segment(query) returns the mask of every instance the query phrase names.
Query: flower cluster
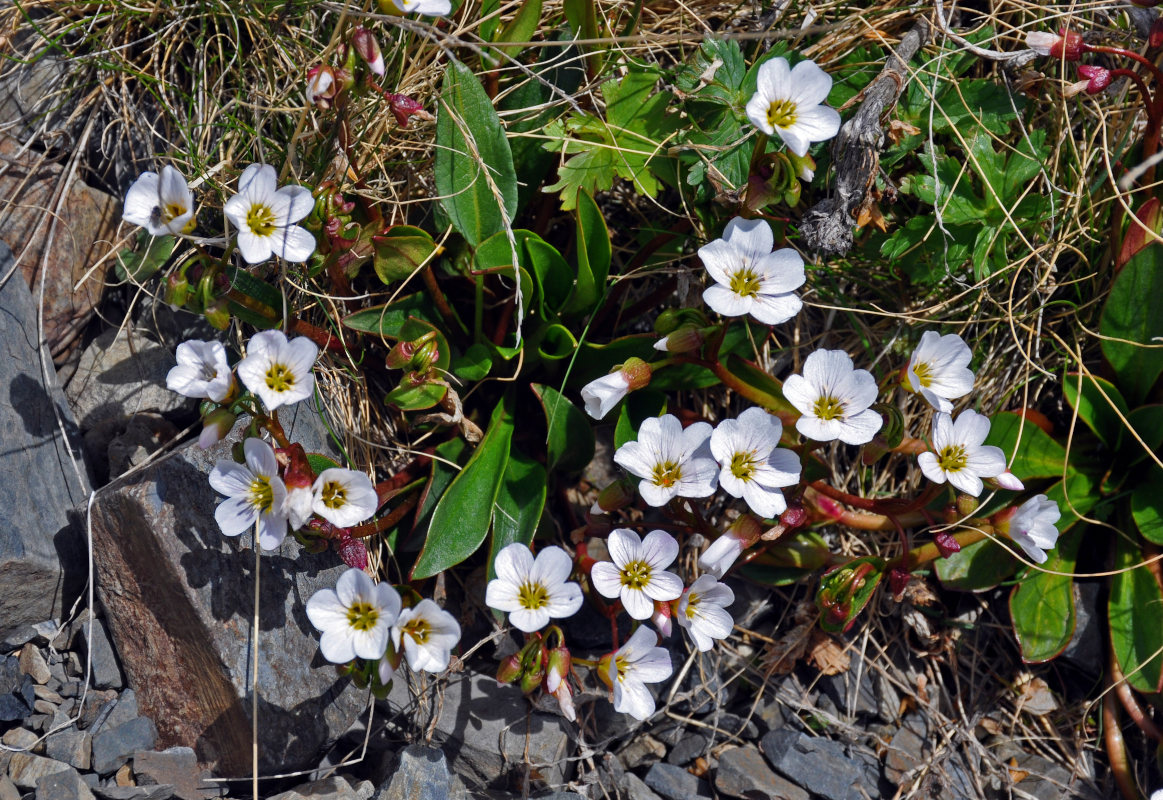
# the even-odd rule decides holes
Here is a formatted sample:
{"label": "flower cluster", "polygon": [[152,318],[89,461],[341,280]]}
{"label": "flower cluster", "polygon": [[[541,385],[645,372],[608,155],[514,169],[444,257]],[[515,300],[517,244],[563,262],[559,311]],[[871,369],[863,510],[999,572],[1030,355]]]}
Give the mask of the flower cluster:
{"label": "flower cluster", "polygon": [[[239,179],[239,192],[227,200],[224,207],[224,216],[238,231],[235,243],[244,260],[250,264],[262,263],[275,255],[292,262],[305,262],[315,250],[316,242],[313,234],[295,224],[312,212],[315,202],[309,189],[294,184],[278,188],[275,167],[264,164],[252,164],[245,169]],[[154,236],[190,234],[196,226],[193,194],[185,178],[173,166],[165,165],[160,176],[153,172],[142,173],[129,188],[124,201],[123,220],[142,227]]]}
{"label": "flower cluster", "polygon": [[386,686],[405,657],[412,671],[441,672],[448,667],[452,650],[460,640],[460,628],[454,617],[428,598],[411,607],[402,609],[401,597],[395,588],[385,583],[375,583],[362,569],[350,568],[339,577],[335,589],[324,589],[315,593],[307,602],[306,613],[313,626],[321,632],[320,649],[324,658],[331,663],[345,664],[357,658],[375,663],[380,684]]}

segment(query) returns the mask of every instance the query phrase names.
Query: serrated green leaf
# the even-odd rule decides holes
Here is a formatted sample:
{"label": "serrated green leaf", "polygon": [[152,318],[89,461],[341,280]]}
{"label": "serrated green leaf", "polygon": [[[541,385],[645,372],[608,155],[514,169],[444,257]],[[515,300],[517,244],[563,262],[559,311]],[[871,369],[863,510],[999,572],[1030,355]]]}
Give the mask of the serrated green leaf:
{"label": "serrated green leaf", "polygon": [[1130,685],[1140,691],[1157,694],[1163,686],[1163,670],[1160,665],[1163,654],[1163,625],[1148,623],[1144,621],[1158,620],[1163,613],[1163,594],[1149,567],[1140,566],[1144,561],[1141,549],[1121,536],[1116,536],[1114,569],[1118,571],[1112,576],[1108,609],[1109,630],[1113,652],[1121,671]]}
{"label": "serrated green leaf", "polygon": [[742,86],[746,76],[746,64],[740,46],[735,40],[715,38],[709,35],[703,41],[691,62],[676,71],[675,87],[685,93],[697,93],[699,99],[714,99],[729,104],[737,102],[741,95]]}
{"label": "serrated green leaf", "polygon": [[1077,534],[1059,540],[1058,547],[1050,553],[1043,569],[1051,571],[1029,570],[1011,592],[1009,602],[1011,617],[1024,663],[1041,663],[1057,657],[1071,641],[1075,628],[1075,612],[1073,590],[1073,578],[1069,575],[1051,574],[1055,572],[1072,573],[1075,569],[1081,536]]}
{"label": "serrated green leaf", "polygon": [[1130,259],[1116,278],[1105,303],[1100,323],[1101,345],[1104,354],[1117,376],[1117,383],[1131,406],[1141,405],[1163,371],[1163,324],[1163,318],[1145,298],[1163,297],[1163,245],[1153,244],[1143,249]]}
{"label": "serrated green leaf", "polygon": [[491,101],[472,71],[458,61],[450,61],[445,73],[436,127],[435,181],[441,206],[453,225],[474,247],[488,237],[504,229],[504,217],[513,218],[517,208],[517,185],[512,153],[503,128]]}
{"label": "serrated green leaf", "polygon": [[531,387],[540,402],[545,413],[547,424],[546,462],[549,469],[569,472],[583,469],[592,460],[595,449],[595,439],[592,426],[585,414],[555,388],[532,382]]}
{"label": "serrated green leaf", "polygon": [[487,431],[469,461],[447,488],[434,509],[425,544],[411,574],[413,580],[431,577],[464,561],[478,549],[490,529],[498,493],[508,465],[514,418],[506,410],[503,398],[494,409]]}
{"label": "serrated green leaf", "polygon": [[490,579],[496,576],[494,565],[497,554],[507,545],[519,542],[528,545],[533,539],[546,502],[547,492],[547,474],[544,466],[514,450],[510,454],[503,481],[497,496],[486,576]]}
{"label": "serrated green leaf", "polygon": [[965,546],[958,552],[935,561],[936,572],[943,585],[947,588],[962,591],[979,592],[993,588],[1013,575],[1021,565],[1008,551],[992,540],[986,539]]}

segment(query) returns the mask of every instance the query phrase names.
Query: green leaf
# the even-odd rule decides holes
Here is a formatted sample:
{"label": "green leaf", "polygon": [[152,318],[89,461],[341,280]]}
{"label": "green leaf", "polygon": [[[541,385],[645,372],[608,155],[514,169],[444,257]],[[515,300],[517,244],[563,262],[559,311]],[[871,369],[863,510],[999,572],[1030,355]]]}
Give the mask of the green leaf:
{"label": "green leaf", "polygon": [[539,295],[542,299],[544,305],[554,312],[560,311],[571,293],[574,279],[573,271],[557,249],[539,237],[532,235],[523,241],[523,246],[528,257],[532,273],[537,283]]}
{"label": "green leaf", "polygon": [[[874,556],[863,556],[838,567],[822,575],[816,597],[816,604],[821,613],[820,624],[823,630],[833,633],[844,632],[871,600],[884,575],[885,560]],[[835,618],[827,606],[831,598],[835,598],[841,603],[834,608],[843,611],[843,618]],[[864,577],[855,578],[858,574]]]}
{"label": "green leaf", "polygon": [[1101,498],[1096,479],[1084,472],[1069,472],[1065,480],[1058,480],[1045,490],[1047,498],[1057,503],[1062,515],[1056,527],[1063,534],[1079,521],[1081,516],[1090,512],[1097,504]]}
{"label": "green leaf", "polygon": [[511,149],[492,103],[472,71],[458,61],[451,61],[445,73],[436,128],[435,181],[442,208],[455,228],[473,247],[504,228],[504,217],[512,219],[516,212],[517,187]]}
{"label": "green leaf", "polygon": [[488,579],[495,577],[494,563],[499,550],[516,541],[527,545],[532,541],[544,508],[547,495],[547,474],[544,466],[514,450],[510,456],[496,501],[496,512],[493,518],[493,530],[487,567]]}
{"label": "green leaf", "polygon": [[326,455],[315,453],[306,453],[306,457],[308,464],[314,473],[317,475],[327,469],[336,468],[340,467],[341,465]]}
{"label": "green leaf", "polygon": [[470,383],[478,382],[487,376],[492,366],[491,352],[486,345],[479,343],[474,343],[458,358],[453,360],[450,367],[453,374],[461,380]]}
{"label": "green leaf", "polygon": [[1033,478],[1061,477],[1066,460],[1066,450],[1034,423],[1023,419],[1018,413],[1002,412],[992,417],[990,432],[985,444],[1001,447],[1007,458],[1013,457],[1010,468],[1014,475],[1023,481]]}
{"label": "green leaf", "polygon": [[679,91],[690,94],[697,92],[699,100],[712,99],[728,104],[737,103],[741,98],[741,90],[746,74],[746,65],[742,51],[737,41],[717,38],[707,35],[690,63],[679,68],[675,76],[675,86]]}
{"label": "green leaf", "polygon": [[[1064,394],[1068,402],[1087,426],[1112,450],[1117,448],[1122,437],[1125,425],[1119,415],[1124,419],[1128,418],[1130,412],[1122,395],[1114,385],[1104,379],[1091,375],[1080,377],[1078,373],[1072,373],[1067,375],[1063,385]],[[1078,390],[1081,381],[1081,392]]]}
{"label": "green leaf", "polygon": [[124,250],[118,254],[114,272],[120,281],[129,281],[140,284],[153,275],[164,265],[171,255],[178,240],[172,236],[153,237],[145,229],[141,229],[136,236],[134,251]]}
{"label": "green leaf", "polygon": [[1163,594],[1149,567],[1143,565],[1143,552],[1123,536],[1115,536],[1115,558],[1114,569],[1119,571],[1112,576],[1108,609],[1109,628],[1113,652],[1121,671],[1130,685],[1143,692],[1156,693],[1163,687],[1163,671],[1160,666],[1163,652],[1163,625],[1150,623],[1158,620],[1163,612]]}
{"label": "green leaf", "polygon": [[1006,549],[988,538],[963,547],[960,551],[948,557],[939,559],[935,563],[936,573],[944,586],[949,589],[974,592],[985,591],[998,585],[1013,575],[1021,565]]}
{"label": "green leaf", "polygon": [[547,385],[532,383],[531,387],[543,407],[547,422],[546,464],[550,470],[574,471],[583,469],[592,460],[595,449],[595,438],[592,426],[585,414],[557,390]]}
{"label": "green leaf", "polygon": [[1121,446],[1116,460],[1130,468],[1148,458],[1150,453],[1158,452],[1163,446],[1163,405],[1146,405],[1133,409],[1129,415],[1129,420],[1134,431],[1142,439],[1142,443],[1129,433],[1123,437]]}
{"label": "green leaf", "polygon": [[604,295],[612,255],[609,231],[599,208],[590,195],[583,191],[578,195],[576,240],[577,256],[577,278],[573,294],[565,308],[569,311],[587,313],[592,310]]}
{"label": "green leaf", "polygon": [[782,539],[750,561],[738,568],[739,574],[746,579],[773,586],[789,585],[799,581],[827,564],[831,553],[826,541],[814,531],[801,531],[788,538]]}
{"label": "green leaf", "polygon": [[1149,541],[1155,544],[1163,545],[1163,471],[1156,465],[1152,464],[1147,467],[1149,471],[1146,478],[1134,488],[1131,498],[1131,513],[1140,533]]}
{"label": "green leaf", "polygon": [[432,459],[429,479],[421,496],[416,515],[416,529],[422,533],[426,533],[433,511],[447,488],[460,471],[468,446],[465,440],[459,437],[448,440],[435,448],[436,458]]}
{"label": "green leaf", "polygon": [[1154,244],[1145,248],[1130,259],[1116,278],[1107,298],[1100,322],[1101,346],[1104,354],[1117,376],[1117,383],[1131,406],[1141,405],[1163,371],[1163,333],[1163,314],[1158,314],[1149,299],[1163,296],[1163,245]]}
{"label": "green leaf", "polygon": [[403,411],[413,411],[424,410],[436,406],[447,394],[448,386],[440,383],[423,383],[416,386],[399,386],[387,393],[384,398],[385,403],[396,407]]}
{"label": "green leaf", "polygon": [[279,290],[243,269],[228,265],[226,272],[232,288],[249,299],[245,304],[230,300],[229,305],[231,314],[241,320],[262,329],[277,327],[282,319],[283,298]]}
{"label": "green leaf", "polygon": [[[519,5],[517,13],[496,36],[492,41],[529,41],[537,31],[542,11],[542,0],[526,0]],[[496,47],[496,50],[510,57],[517,55],[523,48],[518,45]],[[498,58],[490,52],[490,58],[502,66],[507,65],[507,60]]]}
{"label": "green leaf", "polygon": [[548,361],[557,361],[571,357],[577,349],[578,343],[568,328],[558,323],[553,323],[543,329],[541,338],[538,342],[537,351],[542,359]]}
{"label": "green leaf", "polygon": [[430,234],[419,228],[405,225],[398,225],[390,228],[383,233],[372,237],[375,254],[373,264],[376,273],[382,282],[387,284],[407,278],[429,259],[436,249],[436,245]]}
{"label": "green leaf", "polygon": [[431,577],[462,562],[474,553],[483,541],[491,525],[498,493],[507,468],[514,423],[503,398],[494,409],[488,429],[469,461],[444,492],[433,513],[424,547],[411,573],[412,580]]}
{"label": "green leaf", "polygon": [[349,315],[342,320],[342,325],[350,330],[382,336],[391,339],[399,339],[401,330],[408,319],[414,317],[431,322],[439,317],[427,293],[418,292],[404,297],[393,303],[368,308]]}
{"label": "green leaf", "polygon": [[[1076,623],[1073,590],[1072,576],[1030,569],[1011,592],[1009,603],[1011,616],[1023,661],[1027,663],[1041,663],[1055,658],[1067,647],[1074,633]],[[1058,547],[1050,553],[1044,569],[1059,572],[1072,573],[1075,569],[1081,534],[1059,539]]]}
{"label": "green leaf", "polygon": [[616,449],[628,442],[636,440],[641,423],[647,418],[660,416],[667,411],[667,395],[654,389],[646,388],[629,394],[622,403],[615,428],[614,443]]}

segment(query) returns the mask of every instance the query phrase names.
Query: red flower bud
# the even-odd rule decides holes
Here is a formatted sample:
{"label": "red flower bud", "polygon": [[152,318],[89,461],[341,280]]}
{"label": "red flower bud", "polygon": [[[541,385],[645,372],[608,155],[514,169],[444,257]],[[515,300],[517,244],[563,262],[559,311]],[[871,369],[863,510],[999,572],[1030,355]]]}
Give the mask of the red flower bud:
{"label": "red flower bud", "polygon": [[961,547],[955,538],[950,534],[946,532],[939,532],[934,534],[934,542],[940,552],[942,557],[947,558],[960,551]]}
{"label": "red flower bud", "polygon": [[1104,90],[1110,85],[1112,78],[1110,70],[1102,67],[1091,65],[1078,65],[1078,71],[1081,76],[1087,79],[1086,92],[1089,94],[1097,94]]}
{"label": "red flower bud", "polygon": [[385,66],[381,50],[375,37],[365,27],[357,26],[352,35],[352,43],[355,50],[368,65],[370,70],[377,75],[382,77],[385,73]]}

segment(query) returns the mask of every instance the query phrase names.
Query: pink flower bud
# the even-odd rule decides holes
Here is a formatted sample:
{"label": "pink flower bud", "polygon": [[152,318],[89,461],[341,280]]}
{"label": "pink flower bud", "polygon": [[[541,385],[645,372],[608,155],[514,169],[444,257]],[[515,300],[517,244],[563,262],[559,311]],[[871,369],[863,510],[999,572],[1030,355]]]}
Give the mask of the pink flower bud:
{"label": "pink flower bud", "polygon": [[203,429],[198,441],[198,446],[202,449],[207,449],[225,437],[233,427],[236,416],[224,408],[219,408],[207,415],[203,421]]}
{"label": "pink flower bud", "polygon": [[705,338],[701,330],[695,324],[684,324],[654,344],[654,349],[664,352],[683,353],[697,351],[702,347]]}
{"label": "pink flower bud", "polygon": [[519,653],[514,653],[503,660],[498,668],[497,677],[498,684],[507,684],[512,683],[520,677],[523,671],[522,661]]}
{"label": "pink flower bud", "polygon": [[672,606],[670,602],[658,601],[654,601],[655,609],[651,619],[662,638],[667,638],[671,635],[673,627],[672,620]]}
{"label": "pink flower bud", "polygon": [[1078,71],[1081,76],[1087,79],[1087,83],[1085,89],[1088,94],[1097,94],[1104,90],[1110,85],[1112,78],[1110,70],[1098,66],[1090,65],[1078,65]]}
{"label": "pink flower bud", "polygon": [[314,104],[322,110],[329,108],[341,89],[341,83],[339,71],[329,65],[319,65],[310,69],[307,76],[306,97],[308,102]]}
{"label": "pink flower bud", "polygon": [[336,548],[345,564],[349,567],[361,569],[366,569],[368,561],[368,552],[365,544],[362,539],[353,537],[344,528],[339,538],[336,542]]}
{"label": "pink flower bud", "polygon": [[961,546],[952,535],[946,532],[938,532],[934,534],[934,542],[940,552],[942,557],[947,558],[960,551]]}
{"label": "pink flower bud", "polygon": [[352,35],[352,41],[354,48],[361,58],[367,63],[369,68],[374,74],[382,77],[385,73],[385,65],[379,45],[373,34],[362,26],[357,26]]}
{"label": "pink flower bud", "polygon": [[650,365],[641,359],[633,357],[623,363],[620,372],[627,381],[628,391],[632,391],[644,388],[650,384],[652,370]]}
{"label": "pink flower bud", "polygon": [[560,685],[567,682],[571,669],[572,661],[569,649],[563,645],[559,646],[550,650],[548,656],[548,662],[545,680],[546,689],[551,693],[556,693]]}
{"label": "pink flower bud", "polygon": [[992,479],[991,482],[996,484],[1000,488],[1012,491],[1021,491],[1025,488],[1023,482],[1019,479],[1011,472],[1007,470],[1001,474]]}
{"label": "pink flower bud", "polygon": [[386,94],[385,97],[388,101],[390,109],[395,117],[398,124],[401,128],[407,128],[409,120],[413,115],[425,120],[430,120],[434,117],[425,110],[419,102],[405,95],[399,94]]}
{"label": "pink flower bud", "polygon": [[1048,56],[1072,62],[1079,60],[1086,47],[1081,35],[1063,28],[1058,35],[1042,31],[1033,31],[1026,34],[1026,45],[1042,56]]}

